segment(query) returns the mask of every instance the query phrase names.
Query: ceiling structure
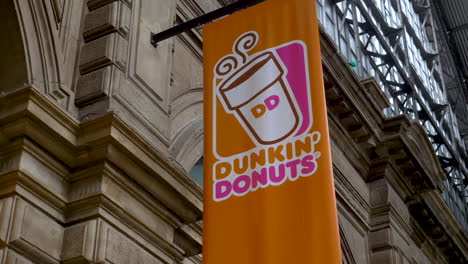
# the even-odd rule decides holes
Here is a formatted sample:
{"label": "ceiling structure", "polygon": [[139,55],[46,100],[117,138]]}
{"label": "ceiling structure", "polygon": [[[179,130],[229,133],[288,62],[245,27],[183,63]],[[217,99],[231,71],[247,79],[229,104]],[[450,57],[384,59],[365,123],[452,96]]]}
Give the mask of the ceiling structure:
{"label": "ceiling structure", "polygon": [[465,81],[468,79],[468,0],[436,0],[434,1],[438,8],[442,19],[445,24],[450,43],[455,55],[457,55],[456,59],[460,64],[462,73]]}
{"label": "ceiling structure", "polygon": [[[446,89],[454,111],[457,117],[461,133],[464,139],[465,146],[468,146],[468,0],[432,0],[432,5],[435,7],[434,10],[440,24],[441,30],[445,39],[440,45],[448,45],[448,55],[455,66],[456,76],[455,81],[445,80]],[[443,50],[444,46],[439,48]],[[450,62],[446,64],[450,65]]]}

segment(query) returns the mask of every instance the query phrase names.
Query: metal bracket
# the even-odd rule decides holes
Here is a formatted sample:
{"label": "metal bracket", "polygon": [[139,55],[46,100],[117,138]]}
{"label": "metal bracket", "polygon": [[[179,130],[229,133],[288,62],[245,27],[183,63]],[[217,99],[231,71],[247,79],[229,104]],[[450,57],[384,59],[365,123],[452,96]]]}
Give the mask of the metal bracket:
{"label": "metal bracket", "polygon": [[180,24],[168,29],[158,33],[151,33],[151,43],[155,48],[159,42],[197,27],[211,22],[222,17],[236,12],[254,5],[263,2],[267,0],[240,0],[236,2],[213,11],[188,21]]}

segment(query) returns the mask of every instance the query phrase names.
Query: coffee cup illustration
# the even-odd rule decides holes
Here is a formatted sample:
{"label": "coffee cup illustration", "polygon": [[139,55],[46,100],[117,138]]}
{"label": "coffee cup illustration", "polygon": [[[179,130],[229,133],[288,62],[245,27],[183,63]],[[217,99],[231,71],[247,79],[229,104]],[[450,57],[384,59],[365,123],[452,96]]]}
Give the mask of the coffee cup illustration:
{"label": "coffee cup illustration", "polygon": [[[220,99],[226,111],[235,115],[238,120],[250,133],[247,133],[257,142],[264,145],[274,144],[288,137],[298,128],[300,119],[298,110],[285,77],[285,70],[274,52],[275,51],[265,51],[253,55],[249,57],[244,53],[237,55],[243,60],[244,64],[237,67],[238,62],[235,55],[224,57],[231,60],[230,72],[223,75],[228,77],[219,84],[217,91]],[[238,46],[243,44],[242,39],[247,39],[249,32],[239,37],[233,49],[235,53],[241,53],[242,48]],[[252,39],[252,32],[250,36]]]}

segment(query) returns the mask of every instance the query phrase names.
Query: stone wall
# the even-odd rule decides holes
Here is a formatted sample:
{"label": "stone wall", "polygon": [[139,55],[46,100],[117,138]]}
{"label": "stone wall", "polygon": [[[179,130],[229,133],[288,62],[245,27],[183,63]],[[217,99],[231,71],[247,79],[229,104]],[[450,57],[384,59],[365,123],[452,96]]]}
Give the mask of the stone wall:
{"label": "stone wall", "polygon": [[[202,0],[92,0],[83,1],[61,0],[9,0],[0,2],[0,18],[6,26],[5,39],[0,42],[0,218],[0,263],[201,263],[202,225],[202,190],[187,174],[203,153],[203,120],[202,39],[200,29],[195,29],[159,43],[156,49],[148,41],[151,34],[219,7],[228,1]],[[467,238],[440,197],[440,183],[444,176],[420,126],[404,117],[386,120],[381,113],[388,103],[372,79],[361,81],[353,74],[325,34],[321,33],[323,59],[335,179],[344,263],[467,263]]]}

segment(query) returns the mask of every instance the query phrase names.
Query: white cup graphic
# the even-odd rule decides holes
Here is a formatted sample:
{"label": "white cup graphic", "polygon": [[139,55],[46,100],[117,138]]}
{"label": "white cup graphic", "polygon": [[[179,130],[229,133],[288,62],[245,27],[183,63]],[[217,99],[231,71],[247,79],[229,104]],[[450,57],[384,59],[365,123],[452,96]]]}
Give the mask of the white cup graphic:
{"label": "white cup graphic", "polygon": [[288,87],[284,79],[284,71],[273,52],[267,51],[257,56],[249,61],[229,76],[219,87],[219,95],[225,106],[228,112],[235,112],[240,120],[248,129],[255,140],[264,145],[276,143],[288,137],[295,131],[299,124],[299,118],[297,108],[293,101]]}

